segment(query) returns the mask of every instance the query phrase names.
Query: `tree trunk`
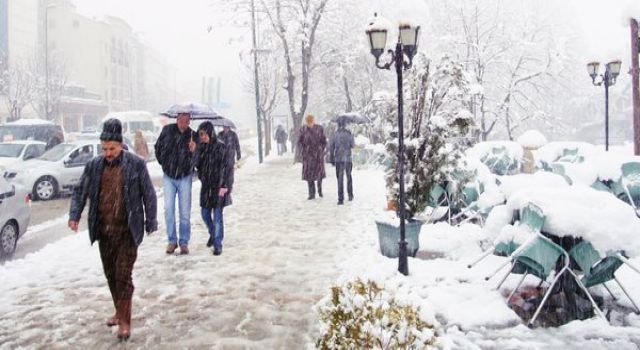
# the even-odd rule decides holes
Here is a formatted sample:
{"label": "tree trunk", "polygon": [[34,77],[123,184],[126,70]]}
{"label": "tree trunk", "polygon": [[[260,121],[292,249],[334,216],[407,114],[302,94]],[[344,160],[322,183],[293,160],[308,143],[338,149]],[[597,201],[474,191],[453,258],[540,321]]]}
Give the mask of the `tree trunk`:
{"label": "tree trunk", "polygon": [[640,54],[640,41],[638,20],[632,18],[630,21],[631,23],[631,39],[632,55],[631,59],[632,67],[631,66],[632,81],[633,115],[634,145],[634,155],[640,155],[640,66],[639,62]]}

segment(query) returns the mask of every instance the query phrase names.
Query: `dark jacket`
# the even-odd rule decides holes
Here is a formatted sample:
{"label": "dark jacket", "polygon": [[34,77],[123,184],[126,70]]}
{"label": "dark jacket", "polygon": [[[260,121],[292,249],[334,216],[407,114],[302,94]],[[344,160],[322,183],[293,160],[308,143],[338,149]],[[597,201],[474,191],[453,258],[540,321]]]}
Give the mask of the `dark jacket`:
{"label": "dark jacket", "polygon": [[235,159],[240,160],[241,156],[241,151],[237,134],[233,130],[229,129],[226,133],[224,130],[218,133],[217,138],[227,146],[227,151],[230,155],[235,165]]}
{"label": "dark jacket", "polygon": [[[136,247],[143,241],[144,231],[149,232],[157,231],[157,207],[155,190],[153,186],[144,160],[133,154],[123,150],[122,155],[122,164],[124,172],[124,204],[126,209],[129,228]],[[98,205],[101,179],[105,163],[104,156],[98,156],[87,163],[79,183],[75,186],[71,200],[69,220],[79,221],[88,197],[90,201],[88,219],[90,240],[92,244],[99,238],[99,217]]]}
{"label": "dark jacket", "polygon": [[180,133],[177,124],[169,124],[164,127],[155,144],[155,152],[158,162],[162,167],[164,173],[175,180],[192,174],[196,159],[196,155],[189,150],[188,145],[192,138],[197,144],[199,141],[198,134],[189,127],[184,133]]}
{"label": "dark jacket", "polygon": [[327,142],[322,126],[318,125],[313,125],[312,127],[304,126],[300,129],[298,139],[298,146],[300,150],[303,164],[302,177],[304,181],[316,181],[326,177],[324,162],[325,153]]}
{"label": "dark jacket", "polygon": [[275,137],[274,137],[278,143],[285,143],[287,140],[287,134],[284,130],[283,128],[279,128],[276,130]]}
{"label": "dark jacket", "polygon": [[350,131],[344,128],[339,128],[334,134],[331,139],[329,146],[329,159],[330,163],[343,162],[352,163],[352,154],[351,150],[355,145],[354,138]]}
{"label": "dark jacket", "polygon": [[[220,141],[213,138],[208,144],[202,143],[198,146],[198,159],[196,163],[196,168],[198,176],[202,184],[200,194],[200,206],[204,208],[214,208],[222,206],[232,205],[231,192],[233,185],[233,174],[234,160],[224,144]],[[226,188],[229,190],[221,202],[218,192],[220,188]]]}

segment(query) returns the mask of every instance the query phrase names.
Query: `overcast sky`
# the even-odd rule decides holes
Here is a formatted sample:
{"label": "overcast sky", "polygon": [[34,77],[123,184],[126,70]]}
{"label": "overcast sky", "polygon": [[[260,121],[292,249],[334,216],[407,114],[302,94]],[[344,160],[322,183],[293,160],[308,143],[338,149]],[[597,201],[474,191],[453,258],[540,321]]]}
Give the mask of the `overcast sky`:
{"label": "overcast sky", "polygon": [[[179,80],[183,82],[189,81],[193,89],[188,98],[199,99],[200,89],[199,80],[202,75],[219,76],[223,79],[223,98],[233,104],[233,112],[240,119],[250,121],[255,113],[252,106],[253,99],[243,91],[242,81],[252,77],[246,77],[238,62],[238,51],[249,43],[247,39],[244,43],[230,42],[230,37],[237,37],[244,32],[249,39],[249,28],[237,28],[231,35],[228,28],[215,28],[208,34],[207,27],[213,23],[216,10],[210,4],[212,0],[192,0],[170,1],[144,0],[73,0],[81,13],[92,16],[113,15],[123,18],[151,45],[166,53],[167,57],[177,68]],[[557,6],[558,20],[576,23],[585,44],[583,55],[584,61],[597,60],[604,62],[617,58],[623,60],[623,72],[628,69],[630,57],[630,39],[628,19],[631,15],[640,19],[640,0],[532,0],[547,6]],[[420,0],[397,0],[397,14],[416,14],[416,7],[424,9]],[[372,0],[378,3],[383,0]]]}

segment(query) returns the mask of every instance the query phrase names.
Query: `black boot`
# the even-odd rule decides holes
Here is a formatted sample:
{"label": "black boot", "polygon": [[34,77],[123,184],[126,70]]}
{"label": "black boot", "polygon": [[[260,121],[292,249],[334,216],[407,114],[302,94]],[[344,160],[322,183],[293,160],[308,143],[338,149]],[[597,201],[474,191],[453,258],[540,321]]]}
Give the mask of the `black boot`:
{"label": "black boot", "polygon": [[315,186],[314,181],[307,181],[308,185],[308,200],[316,199],[315,198]]}
{"label": "black boot", "polygon": [[317,189],[319,197],[323,197],[322,188],[322,180],[318,180],[317,183]]}

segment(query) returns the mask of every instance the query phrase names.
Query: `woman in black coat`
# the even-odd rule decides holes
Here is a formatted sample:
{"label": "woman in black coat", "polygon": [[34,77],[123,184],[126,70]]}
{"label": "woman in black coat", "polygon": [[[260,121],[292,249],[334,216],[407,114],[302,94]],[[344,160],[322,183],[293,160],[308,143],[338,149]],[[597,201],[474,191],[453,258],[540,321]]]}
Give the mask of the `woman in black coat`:
{"label": "woman in black coat", "polygon": [[231,192],[233,185],[232,173],[234,160],[223,143],[216,138],[213,125],[209,122],[204,122],[198,128],[198,134],[201,142],[198,147],[196,166],[198,177],[202,184],[200,194],[201,215],[208,229],[210,236],[207,246],[213,245],[213,255],[219,255],[222,253],[222,241],[224,237],[223,210],[224,207],[231,204]]}

